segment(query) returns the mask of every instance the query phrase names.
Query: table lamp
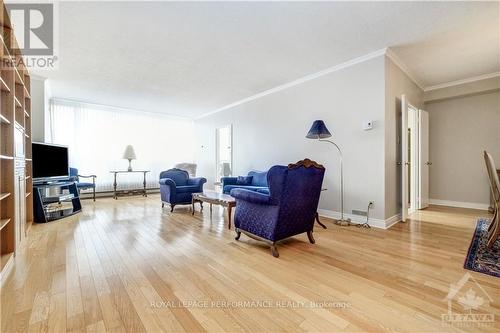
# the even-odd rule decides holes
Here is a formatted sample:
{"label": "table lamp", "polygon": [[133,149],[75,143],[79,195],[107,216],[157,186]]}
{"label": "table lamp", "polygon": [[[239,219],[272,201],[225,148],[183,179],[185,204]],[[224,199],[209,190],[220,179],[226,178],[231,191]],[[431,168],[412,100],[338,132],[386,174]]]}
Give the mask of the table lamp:
{"label": "table lamp", "polygon": [[129,166],[127,171],[130,172],[132,171],[131,161],[134,159],[136,159],[136,155],[134,149],[132,145],[127,145],[125,151],[123,155],[123,159],[127,159],[129,162]]}

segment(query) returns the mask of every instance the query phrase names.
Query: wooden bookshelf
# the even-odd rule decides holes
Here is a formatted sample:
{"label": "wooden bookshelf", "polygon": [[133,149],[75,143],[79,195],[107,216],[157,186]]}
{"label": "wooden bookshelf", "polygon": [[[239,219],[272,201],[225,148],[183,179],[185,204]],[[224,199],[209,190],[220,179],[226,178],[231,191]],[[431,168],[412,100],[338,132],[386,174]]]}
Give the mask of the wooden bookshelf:
{"label": "wooden bookshelf", "polygon": [[[3,1],[0,5],[0,91],[1,95],[0,102],[0,234],[0,272],[2,285],[13,267],[16,250],[33,220],[32,179],[31,150],[31,110],[30,77],[28,71],[19,60],[22,56],[18,50],[17,43]],[[21,146],[24,146],[24,157],[16,153],[16,144],[14,139],[16,128],[22,130],[22,135],[18,135],[23,141]],[[15,168],[25,167],[24,177],[15,177]],[[18,213],[22,208],[25,212],[25,218],[21,221],[22,215]],[[18,182],[25,182],[24,186],[20,186]]]}
{"label": "wooden bookshelf", "polygon": [[0,201],[9,197],[11,194],[10,192],[5,192],[7,193],[0,193]]}
{"label": "wooden bookshelf", "polygon": [[12,219],[8,218],[5,218],[7,219],[0,219],[0,230],[4,228],[10,221]]}

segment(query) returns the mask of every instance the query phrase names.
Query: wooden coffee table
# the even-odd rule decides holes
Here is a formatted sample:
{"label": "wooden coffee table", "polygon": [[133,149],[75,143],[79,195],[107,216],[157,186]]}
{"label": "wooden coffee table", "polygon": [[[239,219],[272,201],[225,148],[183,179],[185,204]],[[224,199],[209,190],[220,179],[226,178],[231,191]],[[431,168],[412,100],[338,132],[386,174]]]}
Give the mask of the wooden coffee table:
{"label": "wooden coffee table", "polygon": [[203,210],[203,202],[210,203],[210,213],[212,213],[212,206],[213,204],[221,206],[227,208],[228,214],[228,228],[231,229],[231,224],[232,208],[236,206],[236,200],[232,196],[214,191],[205,191],[202,193],[194,193],[192,196],[192,213],[194,216],[195,208],[195,203],[198,202],[200,203],[201,211]]}

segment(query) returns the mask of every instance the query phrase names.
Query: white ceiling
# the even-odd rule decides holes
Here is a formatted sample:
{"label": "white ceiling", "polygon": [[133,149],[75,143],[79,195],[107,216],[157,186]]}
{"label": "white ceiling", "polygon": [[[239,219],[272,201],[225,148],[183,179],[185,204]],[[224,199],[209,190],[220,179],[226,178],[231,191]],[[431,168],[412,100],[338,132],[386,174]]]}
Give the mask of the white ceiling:
{"label": "white ceiling", "polygon": [[175,3],[171,2],[60,2],[60,67],[58,71],[34,73],[50,78],[53,96],[63,98],[189,117],[195,117],[282,84],[385,47],[391,47],[423,87],[500,71],[500,46],[499,3],[457,2],[334,2],[295,3],[271,2],[212,2]]}

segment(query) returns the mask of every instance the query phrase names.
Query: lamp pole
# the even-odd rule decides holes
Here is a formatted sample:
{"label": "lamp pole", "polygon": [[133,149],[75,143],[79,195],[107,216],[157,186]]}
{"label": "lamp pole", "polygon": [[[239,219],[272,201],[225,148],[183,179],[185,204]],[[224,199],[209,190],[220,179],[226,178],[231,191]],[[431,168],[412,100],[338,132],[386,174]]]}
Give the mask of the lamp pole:
{"label": "lamp pole", "polygon": [[334,142],[326,139],[332,136],[325,124],[323,120],[315,120],[305,138],[312,139],[318,139],[318,141],[327,142],[335,146],[339,153],[340,159],[341,196],[341,216],[340,220],[336,220],[336,223],[343,226],[347,226],[351,225],[351,219],[344,219],[344,187],[343,164],[343,155],[341,150],[339,146]]}
{"label": "lamp pole", "polygon": [[319,141],[324,142],[330,143],[336,147],[339,153],[340,161],[340,167],[341,197],[341,218],[338,222],[339,224],[344,225],[350,225],[351,222],[350,219],[345,220],[344,217],[344,186],[343,165],[343,155],[341,150],[339,146],[334,142],[330,140],[322,139],[318,139]]}

